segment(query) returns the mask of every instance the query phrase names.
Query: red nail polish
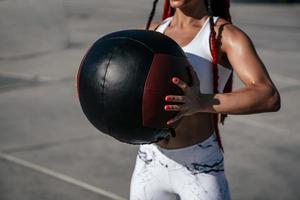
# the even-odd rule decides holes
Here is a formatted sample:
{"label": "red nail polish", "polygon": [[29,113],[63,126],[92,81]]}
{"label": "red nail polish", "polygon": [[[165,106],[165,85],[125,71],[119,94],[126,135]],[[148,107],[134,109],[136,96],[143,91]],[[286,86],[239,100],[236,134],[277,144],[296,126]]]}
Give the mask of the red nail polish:
{"label": "red nail polish", "polygon": [[165,106],[164,108],[165,110],[169,110],[170,108],[170,106]]}
{"label": "red nail polish", "polygon": [[166,102],[167,101],[171,100],[171,97],[167,96],[165,98]]}
{"label": "red nail polish", "polygon": [[178,82],[178,79],[175,77],[173,77],[172,80],[175,84],[176,83]]}

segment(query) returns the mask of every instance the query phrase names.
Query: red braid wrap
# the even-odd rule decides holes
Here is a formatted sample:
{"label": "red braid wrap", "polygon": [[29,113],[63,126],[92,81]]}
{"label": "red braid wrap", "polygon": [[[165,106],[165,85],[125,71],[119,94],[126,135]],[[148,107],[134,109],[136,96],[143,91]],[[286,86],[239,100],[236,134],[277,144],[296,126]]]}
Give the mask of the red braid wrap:
{"label": "red braid wrap", "polygon": [[165,0],[163,11],[162,18],[162,20],[166,20],[165,19],[174,15],[174,9],[172,9],[170,5],[170,1],[169,0]]}
{"label": "red braid wrap", "polygon": [[[217,45],[216,37],[216,33],[214,29],[214,21],[213,17],[210,17],[210,27],[211,31],[210,38],[210,48],[212,56],[213,77],[213,83],[214,93],[219,93],[218,88],[218,78],[219,80],[218,67],[217,50],[216,43]],[[221,140],[221,138],[218,125],[219,118],[219,114],[213,114],[213,124],[217,139],[221,149],[223,150],[223,146]]]}

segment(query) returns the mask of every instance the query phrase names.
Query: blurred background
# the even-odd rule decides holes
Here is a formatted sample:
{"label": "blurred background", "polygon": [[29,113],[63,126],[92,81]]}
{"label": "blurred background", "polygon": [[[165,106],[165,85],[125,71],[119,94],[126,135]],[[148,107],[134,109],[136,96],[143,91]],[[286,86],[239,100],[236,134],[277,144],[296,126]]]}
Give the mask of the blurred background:
{"label": "blurred background", "polygon": [[[152,6],[152,1],[146,0],[84,0],[0,0],[0,200],[55,199],[117,200],[128,199],[130,179],[138,147],[120,143],[100,133],[90,124],[82,113],[76,93],[75,78],[81,59],[91,44],[102,35],[118,30],[143,27],[146,22]],[[245,116],[231,116],[221,129],[225,148],[225,167],[233,199],[266,200],[270,199],[300,200],[300,125],[299,121],[300,117],[300,61],[300,6],[296,0],[258,1],[242,0],[232,2],[231,11],[234,23],[247,33],[253,41],[259,54],[281,94],[282,106],[280,112]],[[156,20],[160,18],[161,2],[157,9]],[[236,79],[235,88],[243,87]]]}

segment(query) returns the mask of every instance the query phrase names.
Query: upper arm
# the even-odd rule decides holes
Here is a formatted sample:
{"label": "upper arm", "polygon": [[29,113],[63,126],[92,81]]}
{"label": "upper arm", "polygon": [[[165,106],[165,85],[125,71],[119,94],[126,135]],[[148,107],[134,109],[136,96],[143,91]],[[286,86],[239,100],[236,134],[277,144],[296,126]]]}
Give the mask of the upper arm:
{"label": "upper arm", "polygon": [[275,90],[275,87],[271,80],[265,67],[258,55],[250,38],[242,31],[236,27],[232,25],[227,25],[224,29],[222,37],[222,46],[221,50],[226,54],[227,58],[233,69],[242,82],[247,86],[253,86],[262,85],[271,87]]}

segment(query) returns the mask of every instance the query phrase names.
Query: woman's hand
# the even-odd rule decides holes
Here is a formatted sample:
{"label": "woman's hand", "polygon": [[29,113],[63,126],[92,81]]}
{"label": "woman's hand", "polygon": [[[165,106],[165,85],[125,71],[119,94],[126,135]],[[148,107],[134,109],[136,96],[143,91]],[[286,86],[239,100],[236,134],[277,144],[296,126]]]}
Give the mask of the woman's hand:
{"label": "woman's hand", "polygon": [[169,125],[177,121],[183,117],[192,115],[198,112],[200,112],[202,106],[201,105],[204,100],[201,96],[200,89],[200,84],[199,80],[195,71],[190,66],[190,72],[192,79],[192,86],[190,87],[189,88],[188,84],[176,77],[172,77],[172,82],[176,85],[184,92],[184,96],[176,95],[169,95],[165,97],[165,101],[168,102],[176,103],[177,104],[169,105],[169,104],[164,106],[165,111],[179,111],[177,115],[166,123]]}

